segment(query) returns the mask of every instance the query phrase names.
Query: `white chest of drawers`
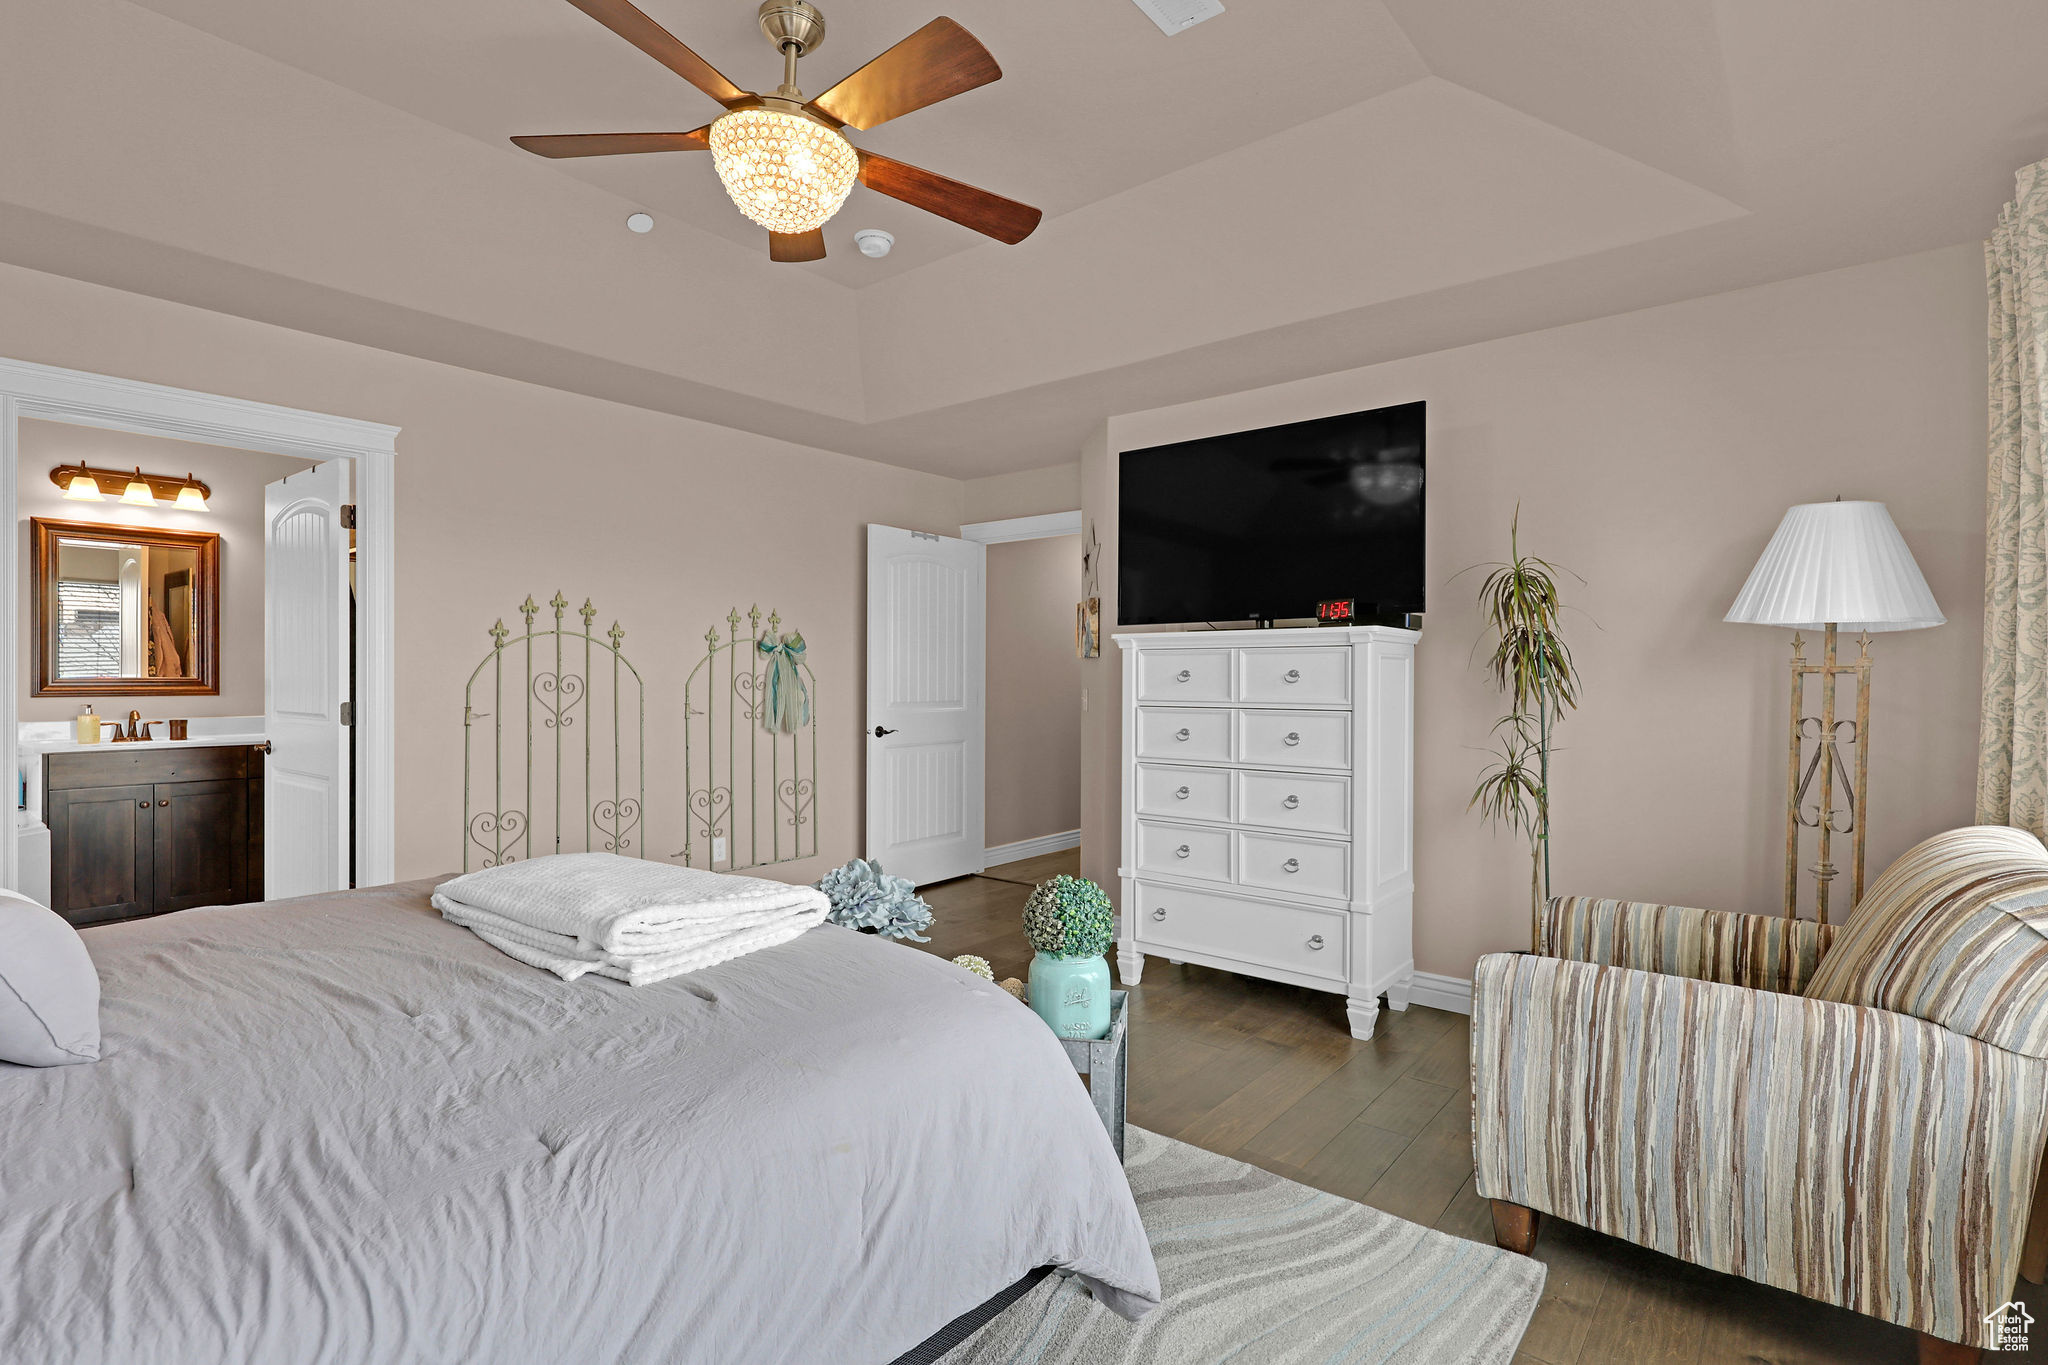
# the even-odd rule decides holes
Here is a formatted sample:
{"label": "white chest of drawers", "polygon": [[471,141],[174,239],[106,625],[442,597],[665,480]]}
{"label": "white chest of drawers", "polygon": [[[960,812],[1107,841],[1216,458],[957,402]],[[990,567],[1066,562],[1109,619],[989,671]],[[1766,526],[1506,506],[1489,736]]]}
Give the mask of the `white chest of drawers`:
{"label": "white chest of drawers", "polygon": [[1405,1010],[1412,977],[1414,632],[1380,627],[1116,635],[1123,662],[1121,907],[1118,964],[1125,985],[1138,984],[1147,954],[1345,994],[1351,1031],[1360,1040],[1372,1037],[1381,996]]}

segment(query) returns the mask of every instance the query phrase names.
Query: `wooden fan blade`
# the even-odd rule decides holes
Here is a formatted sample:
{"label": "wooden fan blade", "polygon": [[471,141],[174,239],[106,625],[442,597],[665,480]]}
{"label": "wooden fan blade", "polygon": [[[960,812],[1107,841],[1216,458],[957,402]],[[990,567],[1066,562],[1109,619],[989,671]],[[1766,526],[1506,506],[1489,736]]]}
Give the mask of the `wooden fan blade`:
{"label": "wooden fan blade", "polygon": [[722,104],[729,105],[749,97],[708,63],[627,0],[568,0],[576,7]]}
{"label": "wooden fan blade", "polygon": [[863,130],[999,79],[1002,73],[992,56],[970,33],[954,21],[941,16],[875,58],[809,103],[808,107],[839,123]]}
{"label": "wooden fan blade", "polygon": [[865,186],[1009,244],[1019,243],[1033,232],[1043,216],[1040,210],[922,169],[862,150],[858,153],[860,160],[859,180]]}
{"label": "wooden fan blade", "polygon": [[554,159],[674,151],[709,151],[707,127],[687,132],[649,133],[619,133],[525,136],[512,137],[511,141],[523,149],[541,156]]}
{"label": "wooden fan blade", "polygon": [[770,257],[772,261],[784,263],[823,260],[827,254],[823,232],[821,228],[800,234],[770,233]]}

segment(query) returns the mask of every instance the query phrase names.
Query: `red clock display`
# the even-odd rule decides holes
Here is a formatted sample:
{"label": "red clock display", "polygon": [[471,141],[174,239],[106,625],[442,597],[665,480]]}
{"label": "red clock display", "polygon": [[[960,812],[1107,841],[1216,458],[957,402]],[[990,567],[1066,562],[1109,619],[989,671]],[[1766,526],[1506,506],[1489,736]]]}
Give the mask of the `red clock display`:
{"label": "red clock display", "polygon": [[1323,624],[1345,624],[1356,620],[1355,599],[1331,599],[1320,602],[1317,609],[1317,619]]}

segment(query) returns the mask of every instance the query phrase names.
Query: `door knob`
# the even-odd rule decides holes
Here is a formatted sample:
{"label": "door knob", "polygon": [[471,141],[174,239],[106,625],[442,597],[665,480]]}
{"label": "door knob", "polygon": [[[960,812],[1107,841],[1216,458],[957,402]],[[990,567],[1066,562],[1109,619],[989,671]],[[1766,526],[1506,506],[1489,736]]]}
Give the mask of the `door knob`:
{"label": "door knob", "polygon": [[139,808],[148,809],[152,803],[148,800],[142,800],[138,802]]}
{"label": "door knob", "polygon": [[1164,920],[1167,916],[1167,912],[1165,908],[1161,907],[1155,909],[1152,913],[1152,918],[1156,921]]}
{"label": "door knob", "polygon": [[1183,785],[1176,790],[1175,794],[1177,798],[1183,800],[1188,799],[1191,793],[1188,786]]}
{"label": "door knob", "polygon": [[156,803],[160,807],[167,807],[171,802],[167,799],[161,799]]}
{"label": "door knob", "polygon": [[896,731],[880,725],[874,726],[873,735],[877,738],[881,738],[891,734],[898,733]]}
{"label": "door knob", "polygon": [[1283,738],[1283,743],[1290,747],[1298,745],[1300,741],[1300,736],[1298,732],[1290,732]]}
{"label": "door knob", "polygon": [[1299,860],[1295,858],[1290,858],[1282,864],[1283,871],[1290,873],[1298,872],[1300,867]]}
{"label": "door knob", "polygon": [[1324,937],[1318,934],[1311,937],[1308,941],[1306,946],[1311,950],[1318,951],[1322,950],[1324,946]]}

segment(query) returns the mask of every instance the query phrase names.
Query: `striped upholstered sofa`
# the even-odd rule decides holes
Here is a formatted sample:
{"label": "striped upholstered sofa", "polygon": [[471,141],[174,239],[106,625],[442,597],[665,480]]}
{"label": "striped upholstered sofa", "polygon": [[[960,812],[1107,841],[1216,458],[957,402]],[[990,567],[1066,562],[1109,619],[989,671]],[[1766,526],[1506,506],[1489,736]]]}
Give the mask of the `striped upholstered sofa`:
{"label": "striped upholstered sofa", "polygon": [[1534,953],[1483,957],[1474,974],[1472,1050],[1476,1191],[1493,1201],[1497,1240],[1516,1251],[1532,1249],[1539,1214],[1553,1215],[1684,1259],[1888,1320],[1920,1333],[1922,1361],[1970,1360],[1993,1344],[2017,1274],[2039,1283],[2048,1254],[2048,1216],[2028,1227],[2048,1124],[2048,849],[2022,830],[1982,826],[1936,835],[1905,854],[1875,882],[1844,926],[1613,900],[1562,897],[1549,903]]}

